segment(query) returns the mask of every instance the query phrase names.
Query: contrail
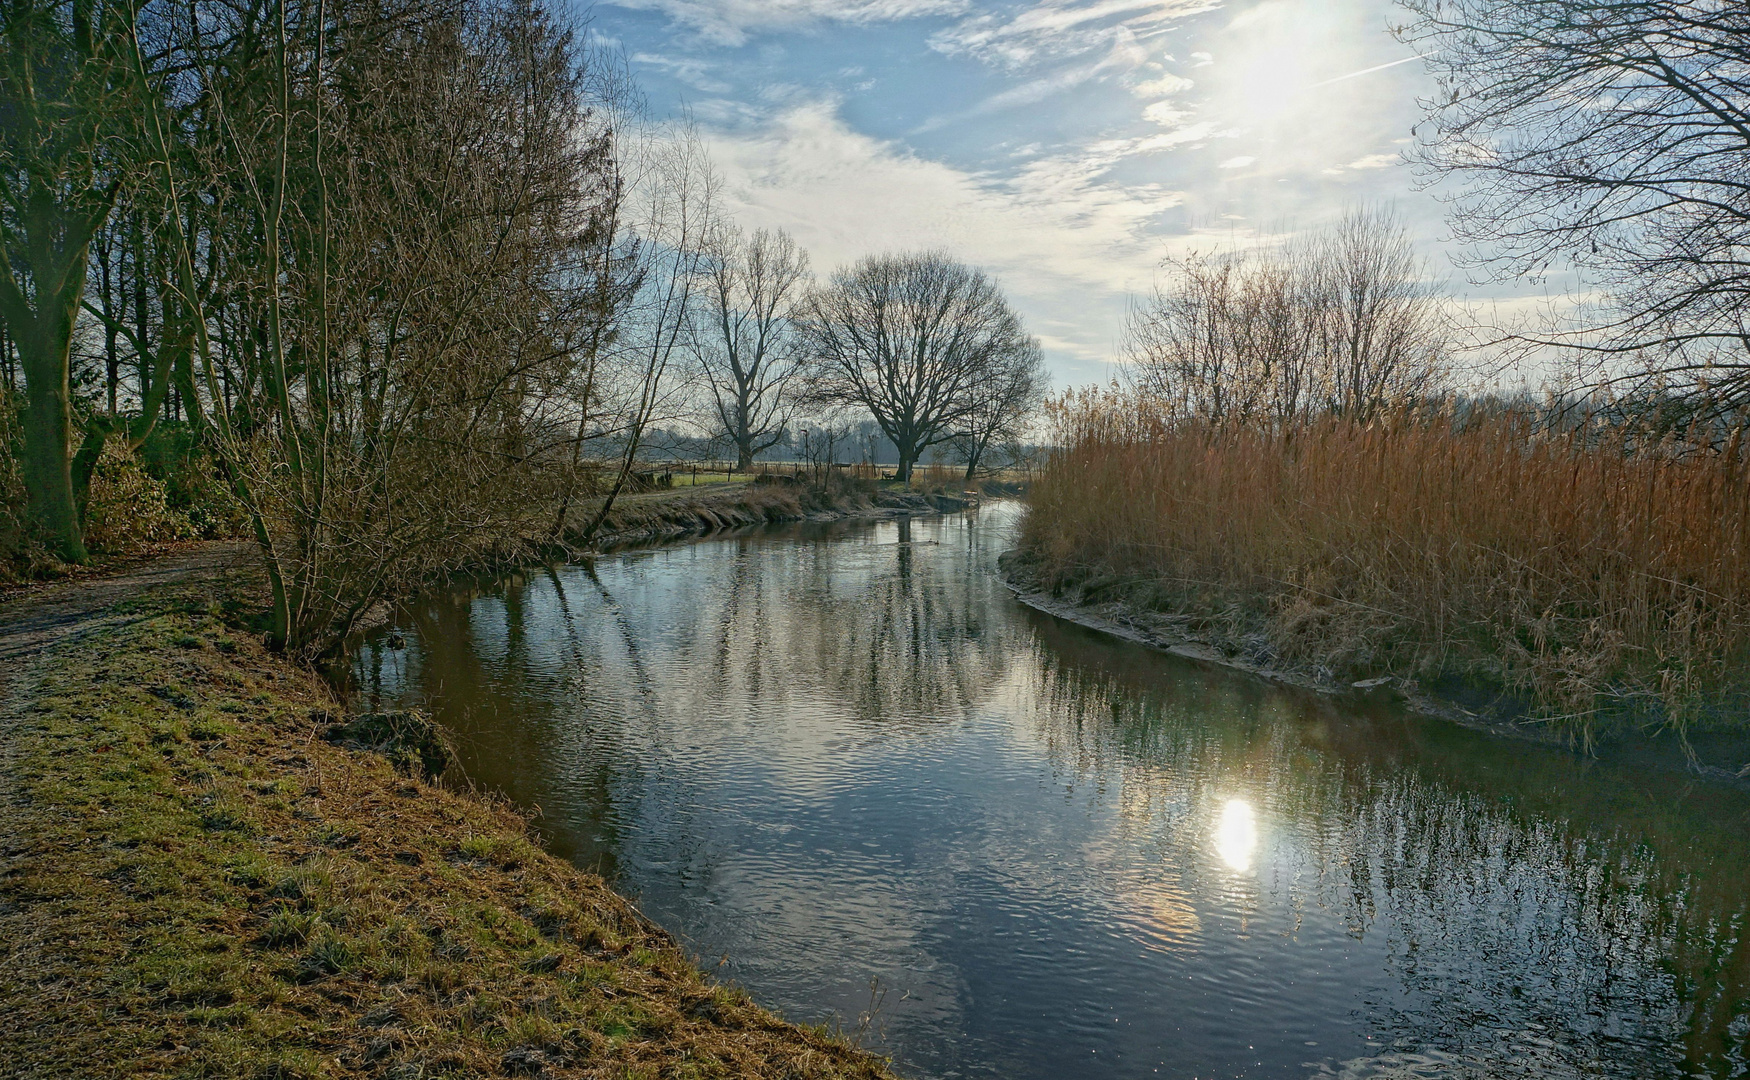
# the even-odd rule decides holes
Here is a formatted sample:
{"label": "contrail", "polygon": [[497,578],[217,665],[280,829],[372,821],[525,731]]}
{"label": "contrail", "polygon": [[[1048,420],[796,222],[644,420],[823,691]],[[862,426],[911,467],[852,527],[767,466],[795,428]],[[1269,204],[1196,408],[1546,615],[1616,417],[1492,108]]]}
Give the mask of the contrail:
{"label": "contrail", "polygon": [[1308,85],[1303,89],[1310,89],[1361,76],[1410,62],[1433,54],[1421,54],[1349,73]]}

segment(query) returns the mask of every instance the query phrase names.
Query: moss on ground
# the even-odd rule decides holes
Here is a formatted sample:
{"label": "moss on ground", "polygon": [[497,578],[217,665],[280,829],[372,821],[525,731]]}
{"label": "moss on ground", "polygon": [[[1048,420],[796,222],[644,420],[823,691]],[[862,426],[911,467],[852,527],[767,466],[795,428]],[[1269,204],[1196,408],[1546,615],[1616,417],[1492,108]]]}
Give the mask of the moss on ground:
{"label": "moss on ground", "polygon": [[335,705],[321,681],[268,655],[206,595],[138,601],[131,620],[60,642],[14,678],[0,728],[6,763],[0,865],[0,1075],[23,1077],[463,1077],[517,1075],[632,1078],[889,1076],[881,1062],[820,1030],[789,1024],[701,974],[673,942],[597,879],[539,850],[518,814],[399,773],[386,759],[323,742]]}

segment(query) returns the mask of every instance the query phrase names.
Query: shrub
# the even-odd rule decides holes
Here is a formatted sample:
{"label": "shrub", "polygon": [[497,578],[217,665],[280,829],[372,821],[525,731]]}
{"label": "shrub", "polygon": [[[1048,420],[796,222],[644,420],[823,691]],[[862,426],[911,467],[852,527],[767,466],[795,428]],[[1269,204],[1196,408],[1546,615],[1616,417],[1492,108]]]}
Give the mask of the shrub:
{"label": "shrub", "polygon": [[10,581],[30,576],[38,555],[31,542],[30,525],[25,513],[26,495],[18,457],[22,435],[17,412],[15,396],[0,388],[0,581]]}
{"label": "shrub", "polygon": [[197,533],[185,515],[170,507],[166,483],[148,474],[137,456],[128,453],[120,440],[111,440],[105,447],[92,476],[85,511],[85,541],[91,551],[101,553],[127,553],[151,544],[193,537]]}
{"label": "shrub", "polygon": [[164,483],[167,505],[185,517],[198,536],[209,540],[245,536],[248,516],[219,475],[210,453],[202,447],[192,428],[184,422],[161,421],[140,448],[139,454],[147,474]]}

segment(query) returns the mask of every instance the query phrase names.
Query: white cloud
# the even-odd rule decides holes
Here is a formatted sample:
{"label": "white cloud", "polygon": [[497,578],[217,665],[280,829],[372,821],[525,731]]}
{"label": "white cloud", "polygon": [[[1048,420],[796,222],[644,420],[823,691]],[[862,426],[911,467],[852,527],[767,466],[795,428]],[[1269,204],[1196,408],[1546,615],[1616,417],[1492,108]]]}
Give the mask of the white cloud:
{"label": "white cloud", "polygon": [[1179,127],[1171,131],[1138,139],[1123,141],[1123,156],[1128,156],[1155,153],[1182,145],[1202,142],[1212,138],[1231,138],[1236,132],[1222,129],[1220,124],[1212,121],[1205,121]]}
{"label": "white cloud", "polygon": [[1135,96],[1143,98],[1168,96],[1186,91],[1195,85],[1192,80],[1168,73],[1157,78],[1137,84],[1130,89]]}
{"label": "white cloud", "polygon": [[1403,163],[1400,154],[1381,153],[1363,156],[1347,164],[1345,168],[1353,170],[1361,170],[1387,168]]}
{"label": "white cloud", "polygon": [[1177,125],[1191,114],[1174,102],[1162,100],[1154,103],[1145,108],[1143,114],[1145,120],[1164,126]]}
{"label": "white cloud", "polygon": [[1255,163],[1257,159],[1252,156],[1246,156],[1242,155],[1226,159],[1219,163],[1219,168],[1224,169],[1235,169],[1247,167]]}
{"label": "white cloud", "polygon": [[933,117],[918,128],[919,132],[934,130],[954,121],[988,114],[1002,110],[1044,101],[1060,93],[1092,81],[1102,79],[1114,72],[1127,73],[1146,62],[1148,57],[1147,51],[1138,46],[1134,36],[1125,27],[1120,27],[1110,36],[1110,46],[1105,56],[1094,63],[1065,67],[1047,76],[1031,80],[986,98],[969,109],[959,113]]}
{"label": "white cloud", "polygon": [[711,42],[739,47],[755,32],[773,30],[793,30],[824,22],[865,23],[885,22],[925,16],[956,15],[967,11],[968,0],[609,0],[616,6],[634,10],[657,11],[667,16],[673,24],[690,28]]}
{"label": "white cloud", "polygon": [[634,53],[630,59],[635,64],[666,70],[677,80],[700,91],[715,94],[724,93],[731,89],[728,83],[710,74],[714,64],[700,59],[683,57],[679,58],[649,53]]}
{"label": "white cloud", "polygon": [[971,16],[932,38],[933,47],[950,54],[971,54],[983,60],[1013,66],[1028,63],[1042,56],[1074,55],[1100,48],[1120,29],[1137,37],[1152,36],[1168,29],[1174,20],[1219,6],[1214,0],[1042,0],[1012,15],[984,13]]}
{"label": "white cloud", "polygon": [[1048,345],[1063,382],[1100,378],[1120,331],[1126,296],[1146,289],[1165,248],[1156,231],[1160,214],[1181,204],[1181,194],[1157,184],[1119,184],[1108,177],[1110,165],[1138,149],[1145,140],[1110,140],[1029,161],[1013,176],[1001,178],[961,171],[849,129],[829,102],[786,110],[756,133],[710,135],[712,158],[724,177],[727,207],[745,227],[784,227],[809,249],[821,272],[880,251],[939,247],[996,273],[1032,328]]}

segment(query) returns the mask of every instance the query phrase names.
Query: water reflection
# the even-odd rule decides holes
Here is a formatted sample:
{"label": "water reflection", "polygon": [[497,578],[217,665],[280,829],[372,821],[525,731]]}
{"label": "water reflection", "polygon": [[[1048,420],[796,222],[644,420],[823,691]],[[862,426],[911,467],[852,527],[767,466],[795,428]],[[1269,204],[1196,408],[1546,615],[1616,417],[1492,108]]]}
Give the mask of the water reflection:
{"label": "water reflection", "polygon": [[648,911],[761,997],[801,1020],[855,1015],[867,1006],[872,975],[889,991],[877,1028],[906,1073],[923,1076],[1735,1076],[1747,1072],[1745,891],[1750,800],[1673,777],[1626,772],[1373,709],[1344,708],[1113,642],[1018,608],[988,572],[1009,522],[987,508],[981,518],[793,529],[566,567],[435,602],[415,613],[406,653],[364,649],[356,673],[366,694],[427,703],[460,740],[470,777],[537,807],[555,849],[614,876]]}
{"label": "water reflection", "polygon": [[1255,814],[1250,804],[1240,799],[1229,799],[1223,807],[1214,840],[1216,850],[1222,861],[1231,869],[1243,873],[1250,868],[1253,853],[1258,841]]}

